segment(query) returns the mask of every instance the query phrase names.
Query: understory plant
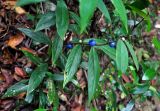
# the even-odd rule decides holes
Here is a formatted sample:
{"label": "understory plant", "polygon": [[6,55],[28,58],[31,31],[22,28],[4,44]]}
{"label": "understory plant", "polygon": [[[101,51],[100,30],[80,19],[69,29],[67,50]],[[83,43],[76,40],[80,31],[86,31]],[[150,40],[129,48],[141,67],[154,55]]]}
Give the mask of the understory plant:
{"label": "understory plant", "polygon": [[[47,110],[48,106],[54,111],[58,111],[61,101],[59,98],[61,92],[73,93],[69,86],[74,85],[76,92],[80,93],[84,91],[85,97],[84,95],[85,100],[83,104],[94,111],[99,109],[93,105],[93,101],[104,96],[105,100],[105,108],[100,110],[113,111],[115,111],[119,109],[123,111],[130,111],[134,108],[135,102],[138,98],[141,102],[152,96],[160,97],[159,93],[155,86],[152,83],[158,75],[159,61],[151,61],[145,56],[149,56],[143,51],[137,50],[141,44],[139,41],[142,31],[150,31],[152,26],[151,24],[150,13],[147,9],[150,4],[148,0],[107,0],[109,1],[103,0],[57,0],[53,3],[57,6],[55,10],[46,10],[42,13],[37,11],[35,15],[33,27],[28,28],[22,27],[18,28],[19,31],[33,40],[32,44],[36,46],[34,43],[38,43],[39,46],[47,46],[47,50],[45,50],[46,55],[41,57],[30,52],[21,50],[27,58],[29,58],[36,67],[35,67],[33,71],[28,71],[29,78],[18,82],[9,88],[1,98],[6,98],[16,96],[26,91],[25,104],[38,104],[37,111]],[[53,4],[51,1],[43,0],[17,0],[17,6],[37,6],[39,11],[41,6],[48,3]],[[76,77],[77,72],[82,69],[85,74],[85,78],[88,85],[83,90]],[[158,53],[159,53],[160,48],[159,46],[160,42],[155,36],[152,41]],[[117,94],[120,95],[120,99],[127,99],[127,104],[120,103],[120,106],[117,102]],[[70,2],[76,3],[74,7],[69,5]],[[47,33],[51,31],[53,31],[52,36]]]}

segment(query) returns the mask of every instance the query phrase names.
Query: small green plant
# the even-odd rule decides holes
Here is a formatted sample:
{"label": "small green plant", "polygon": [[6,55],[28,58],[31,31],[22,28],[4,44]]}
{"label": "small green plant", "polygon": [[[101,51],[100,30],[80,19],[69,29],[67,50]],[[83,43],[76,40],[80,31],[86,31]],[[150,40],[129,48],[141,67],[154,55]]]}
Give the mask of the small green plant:
{"label": "small green plant", "polygon": [[[133,45],[132,38],[134,31],[140,30],[150,30],[151,26],[149,14],[145,9],[150,5],[148,0],[143,1],[139,0],[124,1],[120,0],[110,0],[107,6],[103,0],[79,0],[79,12],[75,11],[69,10],[67,4],[70,1],[61,0],[57,0],[56,5],[56,10],[51,12],[45,12],[38,20],[37,24],[33,28],[35,29],[23,28],[19,28],[17,29],[34,41],[48,45],[47,56],[41,58],[33,54],[23,50],[24,55],[30,59],[35,64],[36,68],[32,72],[28,73],[30,75],[29,79],[20,81],[9,88],[8,89],[3,96],[3,98],[12,97],[26,91],[26,96],[25,101],[28,103],[38,102],[40,108],[44,108],[35,111],[45,111],[46,106],[53,106],[53,111],[58,111],[59,103],[58,92],[61,90],[68,91],[68,84],[74,84],[80,91],[79,85],[77,85],[72,80],[79,82],[74,78],[79,68],[87,71],[87,82],[88,86],[83,91],[88,91],[86,95],[88,106],[93,107],[92,100],[104,96],[107,101],[106,102],[105,111],[116,111],[118,108],[123,111],[130,111],[133,109],[136,98],[146,98],[151,95],[155,94],[159,97],[159,93],[156,88],[150,83],[156,76],[158,68],[155,69],[147,65],[145,61],[139,61],[134,50],[136,46]],[[104,27],[100,37],[95,31],[95,36],[91,36],[91,33],[92,23],[97,22],[91,18],[97,13],[103,14],[105,22],[109,25]],[[129,100],[127,105],[122,107],[117,105],[115,91],[119,89],[122,99],[128,97]],[[45,0],[19,0],[17,3],[18,6],[22,6],[41,2],[45,3]],[[44,33],[44,30],[51,27],[55,29],[56,32],[53,38],[53,40]],[[107,65],[102,67],[99,60],[105,56],[108,60]],[[155,37],[153,40],[154,45],[159,49],[159,42]],[[73,33],[72,40],[67,36],[67,32]],[[105,89],[103,88],[108,81],[111,85]],[[47,89],[47,94],[42,90]],[[56,68],[56,71],[49,69]],[[142,24],[143,28],[138,27]],[[37,100],[37,95],[39,95]],[[159,68],[159,61],[158,66]]]}

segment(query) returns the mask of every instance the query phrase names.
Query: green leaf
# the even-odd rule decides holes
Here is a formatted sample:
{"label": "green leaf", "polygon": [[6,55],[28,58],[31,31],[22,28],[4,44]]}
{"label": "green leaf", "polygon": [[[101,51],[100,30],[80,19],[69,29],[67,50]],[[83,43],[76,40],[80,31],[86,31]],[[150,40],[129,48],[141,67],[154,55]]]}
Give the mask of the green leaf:
{"label": "green leaf", "polygon": [[26,102],[31,103],[34,97],[34,92],[28,94],[27,92],[25,99]]}
{"label": "green leaf", "polygon": [[121,20],[123,24],[124,25],[127,32],[128,34],[128,25],[127,12],[123,3],[122,0],[111,0],[111,1],[113,4],[117,12],[118,13]]}
{"label": "green leaf", "polygon": [[42,2],[47,0],[18,0],[16,4],[16,6],[22,6],[32,4]]}
{"label": "green leaf", "polygon": [[127,108],[122,109],[122,111],[132,111],[133,108],[135,104],[134,100],[133,100],[129,101],[129,102],[126,107]]}
{"label": "green leaf", "polygon": [[150,31],[151,29],[151,20],[149,16],[150,15],[148,15],[139,9],[133,6],[129,6],[128,4],[129,9],[130,9],[134,12],[138,14],[140,16],[144,18],[147,22],[147,30]]}
{"label": "green leaf", "polygon": [[154,37],[152,40],[153,45],[154,43],[155,48],[156,48],[160,50],[160,39],[159,41],[157,37]]}
{"label": "green leaf", "polygon": [[51,41],[44,33],[40,32],[35,32],[29,29],[25,28],[18,28],[19,30],[32,39],[40,43],[42,43],[46,44],[51,45]]}
{"label": "green leaf", "polygon": [[116,50],[112,48],[107,45],[103,45],[105,46],[96,46],[96,48],[101,50],[111,58],[111,59],[116,60]]}
{"label": "green leaf", "polygon": [[116,100],[117,97],[115,91],[111,89],[108,89],[107,91],[106,89],[105,96],[107,98],[106,107],[106,111],[116,111],[117,105],[117,98]]}
{"label": "green leaf", "polygon": [[136,72],[135,68],[132,66],[130,66],[131,73],[133,78],[133,82],[135,82],[132,84],[136,83],[134,84],[138,84],[139,80],[139,77],[137,73]]}
{"label": "green leaf", "polygon": [[45,108],[45,105],[46,107],[48,100],[47,102],[47,98],[46,94],[42,91],[44,90],[40,90],[39,93],[39,107],[44,108]]}
{"label": "green leaf", "polygon": [[97,6],[98,0],[80,0],[80,10],[79,8],[80,12],[80,33],[82,33],[86,28],[91,18],[92,17]]}
{"label": "green leaf", "polygon": [[134,0],[136,1],[132,3],[131,6],[133,6],[141,10],[143,10],[143,9],[148,7],[150,3],[149,0]]}
{"label": "green leaf", "polygon": [[137,94],[135,95],[139,94],[142,94],[146,92],[149,88],[149,84],[140,84],[138,85],[130,91],[132,94]]}
{"label": "green leaf", "polygon": [[57,31],[59,35],[62,39],[65,37],[65,32],[66,34],[69,24],[69,16],[67,7],[64,1],[63,0],[59,0],[57,3],[56,12],[56,25]]}
{"label": "green leaf", "polygon": [[77,14],[73,12],[68,12],[70,13],[70,17],[80,26],[80,18]]}
{"label": "green leaf", "polygon": [[152,80],[156,75],[156,71],[153,69],[147,69],[144,74],[142,78],[142,80]]}
{"label": "green leaf", "polygon": [[130,42],[125,41],[126,46],[128,47],[129,51],[130,52],[133,59],[135,65],[137,69],[138,71],[139,69],[139,65],[137,57],[135,53],[132,45],[130,44],[128,43]]}
{"label": "green leaf", "polygon": [[40,64],[33,72],[31,75],[30,79],[29,80],[29,84],[27,92],[28,94],[34,91],[40,84],[45,76],[46,72],[47,72],[48,66],[47,64]]}
{"label": "green leaf", "polygon": [[48,111],[45,109],[40,108],[35,110],[33,111]]}
{"label": "green leaf", "polygon": [[36,26],[36,27],[35,31],[39,31],[50,27],[51,26],[55,25],[56,21],[56,17],[54,12],[50,12],[46,13],[43,15],[41,17]]}
{"label": "green leaf", "polygon": [[128,52],[126,47],[122,40],[118,40],[116,52],[116,62],[118,70],[119,70],[123,73],[125,73],[128,67]]}
{"label": "green leaf", "polygon": [[28,85],[24,84],[24,83],[28,82],[25,80],[23,80],[19,82],[8,88],[4,95],[1,97],[3,98],[16,96],[21,93],[27,91]]}
{"label": "green leaf", "polygon": [[56,81],[63,81],[64,79],[64,75],[60,74],[54,74],[50,72],[48,72],[46,73],[49,78],[51,78]]}
{"label": "green leaf", "polygon": [[79,26],[76,24],[70,24],[69,27],[69,31],[73,32],[77,34],[80,34],[79,30],[80,32],[80,30]]}
{"label": "green leaf", "polygon": [[93,48],[91,48],[89,55],[88,70],[88,99],[90,104],[91,101],[94,97],[96,91],[96,87],[97,88],[100,75],[100,67],[99,62],[98,55],[95,49]]}
{"label": "green leaf", "polygon": [[157,88],[156,88],[152,86],[150,86],[149,89],[151,91],[155,94],[156,94],[157,97],[160,98],[160,93]]}
{"label": "green leaf", "polygon": [[37,65],[38,64],[43,63],[42,59],[37,56],[32,54],[32,53],[22,50],[22,51],[26,57],[30,59],[33,63]]}
{"label": "green leaf", "polygon": [[74,47],[71,51],[67,60],[67,61],[65,68],[65,72],[64,79],[63,87],[70,81],[76,72],[80,64],[81,60],[82,51],[82,47],[79,45],[78,45]]}
{"label": "green leaf", "polygon": [[48,85],[47,84],[48,90],[48,95],[47,93],[48,99],[51,105],[53,103],[55,108],[53,109],[58,109],[59,101],[57,92],[55,88],[54,81],[52,79],[48,79],[47,83]]}
{"label": "green leaf", "polygon": [[106,7],[104,2],[102,1],[104,0],[98,0],[98,6],[99,10],[103,13],[109,23],[111,23],[111,20],[110,15],[107,8]]}
{"label": "green leaf", "polygon": [[52,64],[54,65],[58,58],[61,53],[63,46],[63,40],[58,36],[60,35],[56,35],[52,44]]}

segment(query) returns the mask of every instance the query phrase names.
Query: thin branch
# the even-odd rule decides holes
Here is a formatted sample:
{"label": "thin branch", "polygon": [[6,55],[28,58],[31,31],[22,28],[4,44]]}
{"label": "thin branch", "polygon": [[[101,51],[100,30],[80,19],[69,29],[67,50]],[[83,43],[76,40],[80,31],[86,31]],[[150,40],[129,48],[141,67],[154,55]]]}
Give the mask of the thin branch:
{"label": "thin branch", "polygon": [[144,20],[144,18],[142,18],[139,23],[135,24],[131,30],[131,32],[133,32],[135,28],[139,26]]}

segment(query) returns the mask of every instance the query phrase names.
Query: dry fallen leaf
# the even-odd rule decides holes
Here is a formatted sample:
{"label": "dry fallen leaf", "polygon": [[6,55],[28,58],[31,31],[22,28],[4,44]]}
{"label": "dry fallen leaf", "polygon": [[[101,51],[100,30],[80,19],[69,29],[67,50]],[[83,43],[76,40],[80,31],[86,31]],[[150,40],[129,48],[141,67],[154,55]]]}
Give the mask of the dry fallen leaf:
{"label": "dry fallen leaf", "polygon": [[84,89],[86,87],[86,83],[85,78],[83,72],[82,68],[81,70],[80,68],[77,73],[77,79],[79,83],[81,88]]}
{"label": "dry fallen leaf", "polygon": [[76,107],[71,109],[71,111],[85,111],[84,107],[80,105]]}
{"label": "dry fallen leaf", "polygon": [[25,51],[26,51],[35,55],[37,55],[37,52],[29,48],[25,47],[21,47],[20,50]]}
{"label": "dry fallen leaf", "polygon": [[0,69],[1,73],[5,80],[6,81],[1,84],[0,85],[0,95],[6,88],[7,90],[8,86],[10,86],[13,82],[13,77],[11,76],[11,72],[6,69]]}
{"label": "dry fallen leaf", "polygon": [[20,93],[17,97],[19,99],[24,99],[24,97],[26,94],[26,92],[24,92]]}
{"label": "dry fallen leaf", "polygon": [[17,81],[19,81],[23,79],[17,75],[18,74],[14,73],[13,78]]}
{"label": "dry fallen leaf", "polygon": [[19,7],[15,7],[15,9],[16,13],[22,15],[20,14],[25,14],[26,12],[23,8]]}
{"label": "dry fallen leaf", "polygon": [[9,9],[13,10],[16,4],[16,1],[11,0],[7,0],[1,3],[4,3],[1,5],[5,6],[5,9]]}
{"label": "dry fallen leaf", "polygon": [[12,111],[10,110],[14,107],[15,103],[13,99],[4,99],[6,100],[1,100],[0,103],[0,111]]}
{"label": "dry fallen leaf", "polygon": [[15,73],[19,76],[23,78],[27,77],[26,73],[24,72],[22,68],[16,67],[15,68]]}
{"label": "dry fallen leaf", "polygon": [[127,83],[132,82],[128,79],[130,78],[124,74],[122,74],[122,76],[123,80]]}
{"label": "dry fallen leaf", "polygon": [[23,35],[19,34],[16,35],[11,37],[10,38],[7,42],[6,40],[6,44],[12,48],[16,49],[17,44],[18,45],[23,41],[24,37]]}
{"label": "dry fallen leaf", "polygon": [[2,62],[4,64],[13,64],[13,60],[14,61],[12,57],[12,56],[8,50],[9,49],[5,49],[4,51],[3,49],[3,56],[0,56],[0,62]]}
{"label": "dry fallen leaf", "polygon": [[1,72],[5,79],[7,85],[8,83],[8,85],[12,84],[13,80],[13,78],[10,71],[6,69],[1,69]]}

